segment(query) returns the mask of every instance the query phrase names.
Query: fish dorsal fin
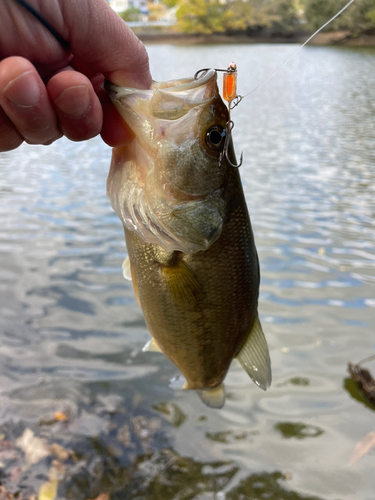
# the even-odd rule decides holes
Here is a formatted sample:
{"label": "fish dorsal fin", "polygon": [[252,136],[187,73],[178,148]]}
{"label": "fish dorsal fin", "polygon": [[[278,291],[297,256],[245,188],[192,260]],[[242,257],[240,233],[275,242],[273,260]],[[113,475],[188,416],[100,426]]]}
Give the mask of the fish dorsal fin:
{"label": "fish dorsal fin", "polygon": [[257,316],[254,322],[250,333],[236,358],[257,386],[265,390],[270,386],[272,378],[271,370],[271,366],[267,342],[264,335],[258,316]]}
{"label": "fish dorsal fin", "polygon": [[161,268],[165,282],[175,303],[179,306],[183,308],[191,307],[196,308],[201,306],[201,302],[203,298],[203,291],[201,286],[195,275],[186,262],[180,256],[175,256],[172,263],[168,265],[161,265]]}
{"label": "fish dorsal fin", "polygon": [[222,384],[217,387],[212,389],[197,390],[199,396],[203,403],[205,403],[208,407],[213,408],[219,409],[223,407],[225,403],[225,394],[224,385]]}
{"label": "fish dorsal fin", "polygon": [[122,266],[123,276],[125,279],[130,281],[132,280],[131,267],[129,256],[127,256],[123,262]]}
{"label": "fish dorsal fin", "polygon": [[153,337],[145,344],[145,345],[142,349],[143,352],[157,352],[162,353],[161,349],[159,347]]}

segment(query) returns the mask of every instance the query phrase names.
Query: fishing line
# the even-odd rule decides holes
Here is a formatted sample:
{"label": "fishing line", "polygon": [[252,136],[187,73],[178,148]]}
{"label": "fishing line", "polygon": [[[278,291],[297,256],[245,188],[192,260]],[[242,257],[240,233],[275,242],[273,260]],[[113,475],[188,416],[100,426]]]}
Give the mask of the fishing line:
{"label": "fishing line", "polygon": [[374,360],[375,359],[375,355],[373,355],[371,356],[366,358],[362,360],[358,363],[358,366],[370,361]]}

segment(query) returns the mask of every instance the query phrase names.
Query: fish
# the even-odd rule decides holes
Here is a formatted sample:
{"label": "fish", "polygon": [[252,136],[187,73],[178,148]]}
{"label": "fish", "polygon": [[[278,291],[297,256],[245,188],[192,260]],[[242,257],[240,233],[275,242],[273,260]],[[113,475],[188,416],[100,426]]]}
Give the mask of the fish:
{"label": "fish", "polygon": [[232,138],[228,131],[229,112],[219,93],[216,70],[208,70],[198,78],[191,77],[163,82],[153,82],[151,90],[131,89],[106,82],[106,89],[117,110],[134,134],[134,139],[126,146],[113,148],[111,164],[107,182],[107,194],[114,210],[123,223],[128,256],[123,265],[124,276],[132,280],[138,304],[142,310],[151,338],[144,350],[161,352],[175,364],[186,380],[183,388],[196,391],[204,403],[213,408],[221,408],[225,401],[224,379],[233,359],[237,359],[256,385],[265,390],[271,385],[271,368],[269,352],[258,314],[258,303],[260,276],[258,256],[238,168],[232,167],[236,162]]}

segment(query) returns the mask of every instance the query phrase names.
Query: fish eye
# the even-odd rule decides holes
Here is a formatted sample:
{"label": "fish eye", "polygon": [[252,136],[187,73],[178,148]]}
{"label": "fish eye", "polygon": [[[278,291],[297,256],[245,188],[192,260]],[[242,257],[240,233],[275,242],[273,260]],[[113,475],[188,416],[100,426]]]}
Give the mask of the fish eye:
{"label": "fish eye", "polygon": [[224,146],[225,138],[225,133],[224,129],[220,126],[215,125],[208,129],[206,133],[205,140],[207,145],[211,150],[221,152]]}

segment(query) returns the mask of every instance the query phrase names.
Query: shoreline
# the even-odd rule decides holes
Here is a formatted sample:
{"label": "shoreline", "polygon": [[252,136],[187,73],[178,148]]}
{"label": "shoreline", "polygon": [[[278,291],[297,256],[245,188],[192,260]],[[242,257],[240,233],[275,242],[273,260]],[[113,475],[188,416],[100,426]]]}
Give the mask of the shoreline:
{"label": "shoreline", "polygon": [[[254,44],[265,43],[269,44],[282,43],[295,43],[302,44],[309,38],[310,34],[294,34],[290,36],[257,36],[235,35],[228,35],[214,34],[210,35],[192,34],[187,34],[168,32],[149,32],[134,30],[138,38],[144,43],[153,44],[164,43],[178,45],[201,45],[224,44]],[[322,45],[330,45],[375,47],[375,35],[368,35],[362,34],[355,38],[351,36],[349,31],[336,31],[338,32],[318,33],[308,44],[317,46]]]}

